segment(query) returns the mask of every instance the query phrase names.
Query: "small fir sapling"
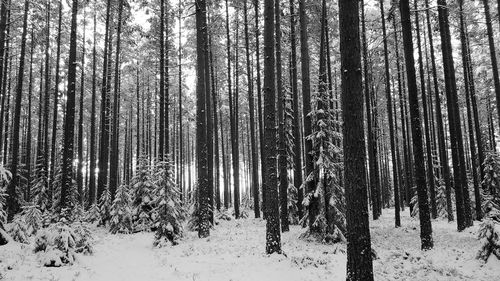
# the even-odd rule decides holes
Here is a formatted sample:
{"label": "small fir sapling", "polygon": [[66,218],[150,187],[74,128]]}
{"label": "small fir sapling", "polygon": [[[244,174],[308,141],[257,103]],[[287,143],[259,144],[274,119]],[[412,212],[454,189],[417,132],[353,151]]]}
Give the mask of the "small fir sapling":
{"label": "small fir sapling", "polygon": [[132,219],[132,215],[131,204],[132,202],[128,187],[127,185],[121,184],[117,190],[115,198],[110,210],[110,214],[111,218],[110,223],[110,230],[112,234],[120,233],[130,234],[133,230]]}
{"label": "small fir sapling", "polygon": [[90,230],[86,225],[79,223],[69,224],[63,220],[54,224],[47,228],[41,230],[36,237],[34,250],[38,255],[39,260],[42,265],[49,267],[58,267],[67,264],[73,264],[77,253],[90,254],[93,252],[93,238]]}
{"label": "small fir sapling", "polygon": [[498,181],[500,173],[500,155],[495,152],[490,152],[487,156],[484,162],[484,178],[482,183],[483,187],[483,199],[482,206],[485,216],[478,233],[478,238],[484,242],[477,256],[477,258],[487,262],[492,255],[499,259],[500,259],[500,186]]}
{"label": "small fir sapling", "polygon": [[176,246],[178,238],[182,235],[182,228],[181,223],[184,219],[180,199],[180,192],[175,184],[171,164],[167,161],[157,163],[156,171],[154,176],[157,179],[155,193],[156,199],[154,203],[155,207],[156,205],[155,212],[157,214],[155,226],[156,228],[155,240],[154,245],[160,247],[170,243]]}
{"label": "small fir sapling", "polygon": [[139,161],[136,175],[133,177],[131,185],[133,196],[133,213],[134,231],[149,231],[153,225],[152,212],[154,207],[153,204],[153,193],[156,188],[155,183],[152,178],[152,173],[148,163],[148,158],[140,158]]}

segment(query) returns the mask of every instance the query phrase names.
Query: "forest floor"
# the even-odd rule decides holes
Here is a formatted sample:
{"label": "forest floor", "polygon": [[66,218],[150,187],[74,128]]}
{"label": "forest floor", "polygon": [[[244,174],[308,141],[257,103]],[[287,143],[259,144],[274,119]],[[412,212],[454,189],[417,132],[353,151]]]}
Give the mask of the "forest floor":
{"label": "forest floor", "polygon": [[[345,280],[346,264],[345,244],[329,245],[298,239],[304,230],[297,226],[292,226],[291,231],[283,234],[282,245],[285,255],[265,256],[265,221],[256,219],[245,219],[241,220],[221,221],[212,231],[210,238],[198,239],[195,232],[188,232],[176,247],[152,248],[153,233],[140,233],[129,235],[111,235],[103,228],[95,228],[94,233],[96,238],[95,253],[89,256],[80,255],[74,265],[57,268],[48,268],[40,265],[31,247],[12,242],[5,246],[0,246],[0,280],[94,280],[98,281],[123,280],[176,280],[182,281],[206,280],[223,281],[227,280],[258,281],[270,280],[274,281]],[[420,251],[419,229],[418,220],[409,217],[408,211],[402,213],[402,227],[397,229],[393,227],[394,210],[386,210],[379,221],[370,221],[373,247],[378,257],[374,262],[375,280],[500,280],[500,261],[491,259],[487,264],[474,259],[482,243],[476,239],[477,225],[461,233],[457,233],[455,223],[449,223],[445,220],[433,221],[435,249],[425,252]]]}

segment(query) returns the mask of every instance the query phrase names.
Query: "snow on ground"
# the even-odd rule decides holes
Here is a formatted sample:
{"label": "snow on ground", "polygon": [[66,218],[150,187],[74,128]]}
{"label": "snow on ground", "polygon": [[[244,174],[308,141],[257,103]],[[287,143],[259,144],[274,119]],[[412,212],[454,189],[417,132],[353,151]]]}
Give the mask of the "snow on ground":
{"label": "snow on ground", "polygon": [[[80,256],[74,265],[57,268],[48,268],[40,266],[31,247],[13,243],[0,247],[0,280],[94,280],[98,281],[123,280],[142,280],[146,281],[167,280],[207,280],[274,281],[345,280],[346,262],[345,245],[326,245],[297,239],[304,230],[294,225],[289,233],[283,233],[282,242],[285,255],[264,255],[265,241],[265,222],[259,219],[221,221],[211,233],[211,237],[206,239],[198,239],[195,232],[187,233],[177,246],[158,249],[152,247],[153,233],[139,233],[131,235],[112,235],[103,229],[95,229],[94,233],[97,239],[94,255],[88,256]],[[491,281],[500,280],[500,261],[492,260],[485,264],[475,259],[481,243],[476,239],[477,225],[461,233],[456,233],[456,225],[443,220],[433,221],[435,247],[432,251],[420,252],[419,228],[418,221],[409,217],[408,212],[403,212],[401,228],[394,229],[393,210],[384,210],[383,216],[376,222],[370,221],[373,246],[379,258],[374,261],[375,280],[486,280]]]}

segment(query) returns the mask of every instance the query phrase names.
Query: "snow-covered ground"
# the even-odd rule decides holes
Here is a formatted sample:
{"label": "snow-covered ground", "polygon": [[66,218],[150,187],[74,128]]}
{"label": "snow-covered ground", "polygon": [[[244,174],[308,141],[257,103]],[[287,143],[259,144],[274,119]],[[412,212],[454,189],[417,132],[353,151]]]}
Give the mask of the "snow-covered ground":
{"label": "snow-covered ground", "polygon": [[[187,233],[177,246],[158,249],[152,247],[153,233],[141,233],[130,235],[112,235],[103,229],[95,229],[96,242],[94,255],[88,256],[79,255],[75,265],[56,268],[48,268],[41,266],[31,248],[15,243],[0,247],[0,280],[91,280],[95,281],[128,280],[177,280],[181,281],[206,280],[222,281],[227,280],[270,280],[274,281],[345,280],[346,262],[345,245],[326,245],[302,240],[297,237],[304,231],[299,227],[293,225],[290,232],[283,234],[282,241],[285,255],[268,256],[264,254],[265,242],[265,222],[261,220],[247,219],[220,222],[211,233],[211,237],[206,239],[198,239],[195,233]],[[456,225],[443,220],[434,221],[433,226],[435,246],[433,250],[425,252],[420,251],[420,245],[418,221],[410,218],[408,212],[404,212],[402,218],[402,227],[396,230],[393,226],[393,210],[384,210],[383,216],[376,222],[371,221],[372,244],[379,258],[374,261],[375,280],[484,280],[491,281],[500,280],[500,262],[492,259],[486,264],[474,259],[481,244],[476,238],[477,225],[461,233],[456,233]]]}

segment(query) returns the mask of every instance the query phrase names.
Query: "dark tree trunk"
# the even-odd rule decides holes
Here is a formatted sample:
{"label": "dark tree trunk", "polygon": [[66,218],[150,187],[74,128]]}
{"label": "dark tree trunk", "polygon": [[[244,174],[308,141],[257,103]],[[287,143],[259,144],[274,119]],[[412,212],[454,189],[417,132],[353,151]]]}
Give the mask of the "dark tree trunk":
{"label": "dark tree trunk", "polygon": [[497,103],[497,113],[499,116],[500,121],[500,79],[497,59],[494,38],[494,33],[492,25],[492,21],[490,12],[489,1],[487,0],[482,0],[484,6],[484,10],[486,22],[490,54],[491,56],[492,72],[494,84]]}
{"label": "dark tree trunk", "polygon": [[32,23],[31,38],[30,63],[29,74],[28,99],[28,108],[27,112],[28,116],[27,118],[26,147],[26,159],[25,163],[26,167],[26,181],[27,181],[25,193],[25,200],[30,203],[31,199],[31,181],[32,163],[31,159],[32,143],[32,111],[33,77],[33,71],[34,57],[33,59],[35,45],[34,32],[33,24]]}
{"label": "dark tree trunk", "polygon": [[196,27],[197,31],[196,35],[197,41],[197,98],[196,110],[197,108],[196,121],[197,125],[196,130],[196,143],[198,190],[198,216],[198,237],[203,238],[210,236],[210,221],[211,217],[210,204],[210,198],[208,182],[208,145],[212,145],[207,142],[207,119],[206,104],[207,86],[208,82],[205,75],[207,60],[206,56],[208,45],[206,6],[206,0],[196,0]]}
{"label": "dark tree trunk", "polygon": [[258,175],[259,177],[258,163],[257,148],[255,132],[256,132],[255,123],[255,114],[254,97],[253,84],[251,72],[250,47],[249,40],[248,15],[248,0],[244,0],[244,11],[245,33],[246,64],[247,77],[248,87],[248,95],[250,126],[250,137],[251,159],[251,167],[252,181],[251,188],[253,196],[254,204],[254,212],[255,218],[260,218],[259,194]]}
{"label": "dark tree trunk", "polygon": [[361,65],[361,47],[359,29],[359,1],[339,0],[339,19],[341,66],[342,88],[342,114],[344,122],[343,130],[344,140],[343,148],[344,154],[344,174],[347,209],[346,219],[347,227],[347,280],[373,280],[373,268],[371,255],[365,253],[371,253],[371,241],[370,237],[366,182],[364,123],[363,112],[363,95]]}
{"label": "dark tree trunk", "polygon": [[278,152],[277,156],[278,158],[279,198],[281,229],[284,232],[289,231],[288,210],[288,195],[287,191],[288,187],[287,162],[287,154],[285,128],[285,95],[283,87],[281,43],[281,19],[280,15],[281,11],[279,0],[275,0],[275,41],[276,79],[277,102],[278,125]]}
{"label": "dark tree trunk", "polygon": [[84,87],[85,75],[85,70],[84,72],[85,64],[85,51],[86,19],[86,14],[84,9],[83,22],[82,61],[82,66],[80,86],[79,116],[78,127],[78,154],[77,183],[77,199],[79,204],[83,205],[84,200],[83,185],[83,168],[84,164],[83,145],[83,101],[85,89]]}
{"label": "dark tree trunk", "polygon": [[96,202],[96,178],[95,180],[96,172],[96,121],[96,67],[96,33],[97,13],[94,13],[94,41],[92,59],[92,99],[91,103],[90,130],[90,156],[89,171],[90,169],[88,192],[88,209]]}
{"label": "dark tree trunk", "polygon": [[274,34],[275,30],[275,9],[274,0],[266,0],[264,7],[264,108],[264,153],[266,156],[266,163],[263,177],[265,180],[263,184],[264,195],[267,199],[265,203],[266,223],[266,254],[281,253],[281,240],[279,210],[279,203],[277,175],[277,171],[276,128],[276,100],[275,57],[275,38]]}
{"label": "dark tree trunk", "polygon": [[418,197],[419,215],[421,230],[420,236],[421,238],[421,246],[423,250],[432,249],[433,245],[432,232],[425,176],[424,156],[422,138],[420,112],[418,102],[418,94],[415,67],[415,63],[413,55],[413,49],[412,30],[410,17],[409,0],[401,0],[400,4],[401,18],[405,56],[408,85],[410,108],[412,136],[415,161],[415,171],[417,191]]}
{"label": "dark tree trunk", "polygon": [[455,69],[452,54],[451,38],[450,33],[448,19],[448,8],[445,0],[438,0],[438,5],[439,19],[444,68],[446,91],[448,106],[448,111],[451,142],[454,175],[455,193],[457,213],[457,226],[460,231],[471,225],[472,221],[471,217],[470,200],[468,193],[468,186],[467,184],[463,142],[457,95],[457,90],[455,74]]}
{"label": "dark tree trunk", "polygon": [[[226,1],[226,24],[227,46],[228,72],[228,89],[230,114],[231,134],[231,142],[233,177],[234,203],[235,217],[239,219],[239,149],[238,126],[238,114],[237,103],[239,102],[238,97],[238,91],[234,91],[234,98],[232,93],[231,72],[231,44],[229,28],[229,15],[228,11],[229,5],[227,0]],[[236,49],[235,56],[236,58],[238,56],[238,52]],[[236,17],[238,14],[236,11]]]}
{"label": "dark tree trunk", "polygon": [[[43,169],[40,171],[43,173],[43,177],[48,177],[49,161],[49,148],[48,144],[49,142],[48,138],[49,134],[49,100],[51,80],[50,53],[49,54],[50,42],[50,16],[51,8],[50,1],[47,2],[46,21],[46,26],[45,59],[45,82],[43,114]],[[43,183],[45,183],[45,189],[50,189],[49,181],[47,180]]]}
{"label": "dark tree trunk", "polygon": [[165,42],[164,36],[165,32],[165,5],[164,0],[160,0],[160,28],[159,32],[160,60],[160,78],[159,85],[160,89],[159,98],[159,138],[158,142],[159,146],[159,160],[162,161],[165,155],[164,149],[165,147],[165,92]]}
{"label": "dark tree trunk", "polygon": [[19,185],[20,184],[18,172],[20,127],[21,107],[22,101],[24,74],[26,47],[28,13],[29,11],[29,1],[25,0],[24,6],[23,23],[21,39],[21,49],[19,57],[19,70],[17,80],[13,125],[12,144],[12,158],[10,168],[12,175],[12,177],[7,188],[7,209],[8,221],[11,221],[19,210],[20,206],[17,190],[20,188]]}
{"label": "dark tree trunk", "polygon": [[110,100],[108,88],[110,83],[109,79],[110,73],[109,65],[110,47],[109,43],[111,35],[110,27],[111,15],[111,0],[107,0],[105,31],[104,49],[103,70],[101,94],[101,110],[99,154],[98,169],[97,200],[100,200],[106,188],[108,179],[109,144],[110,144],[109,138],[110,120],[110,107],[109,109]]}
{"label": "dark tree trunk", "polygon": [[433,30],[431,25],[431,21],[429,7],[429,0],[425,0],[427,27],[430,50],[432,71],[434,91],[436,106],[435,105],[436,114],[439,152],[440,164],[445,185],[446,192],[447,212],[448,221],[452,221],[454,220],[451,197],[451,179],[448,158],[445,143],[445,130],[444,128],[440,94],[438,81],[433,36]]}
{"label": "dark tree trunk", "polygon": [[57,42],[55,79],[54,98],[53,112],[52,133],[51,144],[50,165],[49,188],[52,189],[53,187],[52,183],[54,182],[55,175],[57,135],[58,115],[59,92],[60,74],[60,68],[61,46],[62,18],[62,1],[59,1],[58,14],[58,29]]}
{"label": "dark tree trunk", "polygon": [[[428,110],[424,68],[422,46],[420,32],[420,27],[419,12],[416,12],[415,15],[415,19],[417,38],[417,42],[419,58],[418,61],[419,64],[420,82],[422,103],[424,119],[425,131],[426,155],[427,159],[427,181],[430,191],[430,200],[431,214],[433,219],[437,219],[436,191],[435,193],[434,168],[432,154],[431,144],[429,115]],[[414,0],[414,6],[415,10],[418,11],[417,0]]]}
{"label": "dark tree trunk", "polygon": [[482,210],[480,188],[480,181],[478,173],[478,169],[480,169],[480,165],[476,162],[476,143],[474,133],[475,133],[474,128],[473,116],[471,102],[471,97],[474,91],[474,87],[472,87],[473,79],[472,72],[468,70],[471,68],[471,62],[469,59],[469,52],[467,40],[467,30],[465,18],[463,11],[463,2],[459,0],[460,18],[460,36],[461,44],[462,62],[464,78],[466,98],[468,131],[469,135],[469,146],[471,158],[471,165],[475,199],[475,212],[477,221],[482,219]]}
{"label": "dark tree trunk", "polygon": [[380,4],[382,23],[384,52],[385,74],[385,87],[387,103],[387,108],[389,123],[389,127],[391,151],[392,165],[393,175],[394,191],[395,213],[395,226],[397,227],[401,226],[400,215],[399,184],[398,186],[397,159],[396,152],[395,137],[394,118],[392,108],[392,98],[390,80],[389,62],[388,53],[387,40],[385,20],[385,13],[383,4],[383,0],[380,0]]}
{"label": "dark tree trunk", "polygon": [[294,155],[293,159],[294,165],[294,185],[297,190],[297,206],[299,219],[302,219],[303,215],[303,207],[302,203],[303,199],[303,188],[301,188],[303,180],[302,169],[302,147],[300,134],[299,105],[298,79],[297,68],[297,63],[296,30],[297,17],[295,11],[295,0],[290,0],[290,29],[291,51],[291,85],[293,105],[293,119],[292,128],[294,140]]}
{"label": "dark tree trunk", "polygon": [[61,211],[65,208],[70,206],[71,202],[71,198],[70,197],[72,185],[73,173],[72,165],[73,161],[74,134],[75,112],[76,73],[77,32],[77,22],[78,0],[72,0],[72,10],[70,38],[69,60],[68,67],[68,86],[66,108],[64,129],[63,138],[64,139],[62,151],[62,177],[61,196],[59,204]]}
{"label": "dark tree trunk", "polygon": [[[310,113],[311,111],[311,97],[310,74],[310,64],[308,38],[307,21],[305,4],[305,0],[299,0],[300,29],[301,55],[302,90],[303,102],[304,126],[304,139],[305,147],[304,145],[305,161],[305,171],[306,183],[304,184],[306,193],[315,193],[316,185],[312,179],[312,174],[314,170],[314,161],[311,153],[313,148],[312,140],[308,138],[312,133],[312,122]],[[309,225],[310,231],[314,232],[314,220],[318,214],[315,212],[317,200],[312,195],[309,204]]]}
{"label": "dark tree trunk", "polygon": [[119,137],[120,95],[120,62],[121,40],[122,23],[123,5],[124,7],[123,0],[118,0],[118,17],[117,36],[115,58],[115,70],[114,93],[112,127],[110,159],[109,188],[112,203],[114,201],[115,195],[119,182],[119,176],[118,172],[119,168]]}
{"label": "dark tree trunk", "polygon": [[362,38],[363,70],[364,82],[363,86],[367,119],[368,151],[369,183],[372,207],[373,219],[377,220],[381,214],[382,204],[380,200],[379,168],[378,164],[376,139],[375,132],[375,128],[373,124],[372,103],[372,99],[370,93],[370,79],[367,44],[366,35],[366,28],[364,6],[364,0],[361,3],[361,10]]}

